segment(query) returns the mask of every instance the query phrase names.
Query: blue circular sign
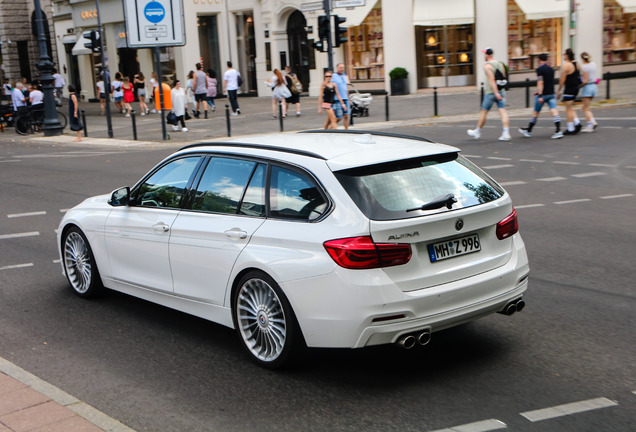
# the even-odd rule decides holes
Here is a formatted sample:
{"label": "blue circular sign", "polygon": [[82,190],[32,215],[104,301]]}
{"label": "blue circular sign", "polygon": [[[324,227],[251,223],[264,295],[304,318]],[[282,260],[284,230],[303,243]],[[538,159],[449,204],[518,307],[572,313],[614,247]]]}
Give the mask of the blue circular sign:
{"label": "blue circular sign", "polygon": [[156,1],[151,1],[145,6],[144,13],[147,20],[154,24],[156,24],[160,22],[164,19],[165,15],[165,9],[162,4]]}

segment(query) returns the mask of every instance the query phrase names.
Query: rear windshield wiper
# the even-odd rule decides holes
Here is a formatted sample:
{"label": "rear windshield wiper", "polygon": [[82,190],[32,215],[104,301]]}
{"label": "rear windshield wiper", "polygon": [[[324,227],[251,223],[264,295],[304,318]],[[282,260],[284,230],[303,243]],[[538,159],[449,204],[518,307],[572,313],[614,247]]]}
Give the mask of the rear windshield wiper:
{"label": "rear windshield wiper", "polygon": [[441,208],[445,206],[450,210],[452,208],[453,204],[457,202],[457,200],[452,193],[442,196],[436,198],[430,202],[425,204],[420,207],[411,208],[406,210],[408,212],[419,210],[432,210]]}

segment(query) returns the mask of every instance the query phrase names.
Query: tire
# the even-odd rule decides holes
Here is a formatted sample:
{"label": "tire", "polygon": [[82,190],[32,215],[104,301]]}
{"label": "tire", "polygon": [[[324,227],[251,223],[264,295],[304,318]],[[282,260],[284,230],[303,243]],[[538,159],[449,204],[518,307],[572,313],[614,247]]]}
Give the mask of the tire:
{"label": "tire", "polygon": [[81,297],[88,298],[93,297],[99,293],[103,288],[101,280],[95,259],[89,244],[83,232],[77,227],[73,226],[64,234],[62,242],[62,257],[65,273],[68,281],[75,294]]}
{"label": "tire", "polygon": [[32,127],[30,117],[27,115],[23,115],[18,117],[17,117],[15,121],[15,128],[16,132],[22,135],[26,135],[32,133]]}
{"label": "tire", "polygon": [[233,304],[233,315],[235,327],[244,348],[254,361],[261,366],[270,369],[276,369],[293,364],[298,358],[304,347],[304,342],[291,306],[279,287],[273,279],[264,273],[254,271],[248,273],[241,278],[234,293]]}
{"label": "tire", "polygon": [[56,111],[57,115],[57,118],[62,126],[62,129],[66,128],[67,124],[68,124],[68,120],[65,114],[59,111]]}

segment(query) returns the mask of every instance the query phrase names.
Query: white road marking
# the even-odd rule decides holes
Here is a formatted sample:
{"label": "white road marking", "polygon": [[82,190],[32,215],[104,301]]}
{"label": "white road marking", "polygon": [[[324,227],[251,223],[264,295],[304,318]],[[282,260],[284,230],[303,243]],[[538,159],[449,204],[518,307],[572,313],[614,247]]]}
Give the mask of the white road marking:
{"label": "white road marking", "polygon": [[546,205],[544,204],[528,204],[530,205],[526,205],[514,206],[515,209],[534,208],[537,207],[543,207]]}
{"label": "white road marking", "polygon": [[508,428],[506,424],[498,420],[494,419],[490,419],[488,420],[482,421],[453,427],[439,430],[432,432],[484,432],[502,429]]}
{"label": "white road marking", "polygon": [[511,158],[497,157],[487,157],[487,159],[496,160],[508,161],[512,160]]}
{"label": "white road marking", "polygon": [[24,264],[12,265],[0,267],[0,271],[5,270],[22,268],[31,267],[33,266],[33,263],[26,263]]}
{"label": "white road marking", "polygon": [[567,178],[563,177],[549,177],[551,178],[547,178],[537,179],[537,181],[541,181],[548,182],[565,180]]}
{"label": "white road marking", "polygon": [[20,162],[20,160],[13,159],[11,160],[1,160],[0,163],[11,162]]}
{"label": "white road marking", "polygon": [[39,211],[37,212],[23,213],[15,214],[11,214],[7,215],[8,218],[12,218],[25,217],[42,215],[46,215],[46,211]]}
{"label": "white road marking", "polygon": [[24,232],[26,233],[22,233],[10,234],[0,235],[0,240],[4,239],[8,239],[25,237],[32,236],[37,236],[41,234],[38,232]]}
{"label": "white road marking", "polygon": [[591,199],[575,199],[577,200],[572,200],[555,202],[553,203],[559,205],[576,203],[585,202],[591,201]]}
{"label": "white road marking", "polygon": [[580,165],[580,163],[579,162],[561,161],[555,161],[552,163],[556,164],[571,165]]}
{"label": "white road marking", "polygon": [[624,168],[632,169],[636,169],[636,166],[627,166]]}
{"label": "white road marking", "polygon": [[511,181],[509,182],[504,182],[498,183],[502,186],[507,186],[520,185],[527,184],[527,182],[523,181]]}
{"label": "white road marking", "polygon": [[62,213],[65,213],[69,211],[70,209],[70,208],[68,209],[62,209],[58,210]]}
{"label": "white road marking", "polygon": [[483,156],[475,155],[464,155],[464,157],[471,158],[480,158]]}
{"label": "white road marking", "polygon": [[587,164],[590,166],[603,167],[615,168],[618,166],[616,165],[609,164],[595,163],[591,163]]}
{"label": "white road marking", "polygon": [[632,197],[635,195],[633,194],[622,194],[620,195],[605,196],[599,198],[601,199],[614,199],[621,198]]}
{"label": "white road marking", "polygon": [[535,422],[584,412],[618,405],[619,404],[606,398],[597,398],[584,401],[561,405],[548,408],[525,412],[520,414],[531,422]]}
{"label": "white road marking", "polygon": [[508,164],[504,164],[500,165],[496,165],[486,166],[482,167],[485,169],[498,169],[503,168],[514,167],[514,165]]}
{"label": "white road marking", "polygon": [[590,173],[585,173],[575,174],[571,175],[572,177],[581,178],[598,176],[602,176],[607,174],[608,173],[600,172],[588,172]]}
{"label": "white road marking", "polygon": [[600,126],[601,128],[608,129],[621,129],[624,127],[618,126]]}
{"label": "white road marking", "polygon": [[520,159],[520,162],[540,163],[542,163],[546,162],[545,160],[541,160],[525,159]]}

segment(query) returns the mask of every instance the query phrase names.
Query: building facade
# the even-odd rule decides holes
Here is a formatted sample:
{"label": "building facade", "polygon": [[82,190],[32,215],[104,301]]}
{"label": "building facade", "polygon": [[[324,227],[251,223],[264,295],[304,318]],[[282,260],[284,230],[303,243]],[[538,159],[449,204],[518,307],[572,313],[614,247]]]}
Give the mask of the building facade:
{"label": "building facade", "polygon": [[[482,48],[493,47],[496,58],[509,64],[512,81],[533,77],[540,53],[547,52],[553,65],[559,68],[565,48],[571,47],[578,53],[588,51],[601,70],[636,70],[636,0],[335,0],[331,13],[346,18],[347,42],[333,51],[334,64],[343,62],[352,81],[358,90],[390,90],[389,71],[398,66],[408,70],[411,93],[419,88],[474,85],[484,81]],[[297,74],[309,95],[317,95],[328,60],[327,54],[313,50],[312,45],[318,38],[318,17],[323,14],[322,1],[292,0],[182,0],[186,29],[185,46],[161,48],[160,62],[163,78],[168,82],[177,77],[183,81],[201,60],[205,69],[213,69],[221,79],[229,59],[241,73],[243,78],[242,93],[270,97],[272,91],[265,83],[275,69],[290,65]],[[95,96],[95,82],[102,65],[101,56],[85,49],[81,33],[97,27],[95,2],[82,0],[53,0],[60,67],[66,66],[69,81],[80,87],[82,94],[90,98]],[[101,0],[101,23],[104,29],[107,63],[113,76],[117,70],[130,77],[141,70],[147,77],[156,69],[152,48],[134,49],[127,46],[122,0]]]}

